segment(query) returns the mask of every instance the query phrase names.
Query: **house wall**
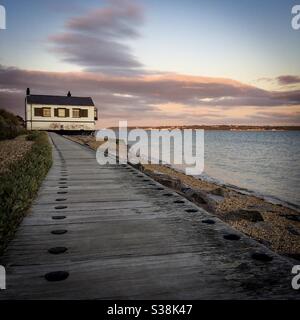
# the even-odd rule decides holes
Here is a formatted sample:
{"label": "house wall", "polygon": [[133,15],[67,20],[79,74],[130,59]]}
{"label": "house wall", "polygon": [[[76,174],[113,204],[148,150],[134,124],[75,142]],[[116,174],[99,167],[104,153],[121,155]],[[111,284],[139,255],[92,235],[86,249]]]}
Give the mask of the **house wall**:
{"label": "house wall", "polygon": [[[89,130],[95,130],[95,126],[94,113],[95,107],[91,106],[63,106],[27,104],[26,102],[26,126],[28,130]],[[51,117],[35,116],[34,114],[34,108],[51,108]],[[88,110],[88,117],[73,118],[72,109]],[[69,117],[58,117],[54,115],[54,110],[58,108],[67,109],[69,110]]]}

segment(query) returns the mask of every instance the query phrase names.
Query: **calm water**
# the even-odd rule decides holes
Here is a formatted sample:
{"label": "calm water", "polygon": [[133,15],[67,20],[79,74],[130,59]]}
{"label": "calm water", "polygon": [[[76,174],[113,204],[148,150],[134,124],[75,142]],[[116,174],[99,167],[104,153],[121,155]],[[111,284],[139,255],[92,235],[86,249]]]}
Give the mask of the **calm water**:
{"label": "calm water", "polygon": [[[204,173],[199,177],[222,184],[230,185],[238,188],[242,191],[254,193],[276,203],[284,203],[295,207],[300,208],[300,131],[273,131],[265,132],[261,131],[257,132],[251,131],[205,131],[205,166]],[[176,165],[176,169],[183,169],[182,166]]]}
{"label": "calm water", "polygon": [[300,132],[293,131],[259,132],[240,131],[236,132],[226,131],[205,131],[205,175],[215,179],[221,183],[230,184],[253,191],[262,195],[300,206]]}

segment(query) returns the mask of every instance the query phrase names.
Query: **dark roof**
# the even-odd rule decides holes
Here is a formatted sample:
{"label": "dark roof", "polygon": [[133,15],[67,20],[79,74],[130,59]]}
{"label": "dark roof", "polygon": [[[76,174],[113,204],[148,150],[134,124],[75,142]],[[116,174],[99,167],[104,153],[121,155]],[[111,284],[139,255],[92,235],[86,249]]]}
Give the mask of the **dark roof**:
{"label": "dark roof", "polygon": [[65,106],[69,105],[76,106],[94,106],[94,103],[91,97],[76,97],[70,96],[72,97],[64,96],[60,96],[40,95],[30,95],[28,96],[27,97],[27,103],[32,104],[56,105],[61,105]]}

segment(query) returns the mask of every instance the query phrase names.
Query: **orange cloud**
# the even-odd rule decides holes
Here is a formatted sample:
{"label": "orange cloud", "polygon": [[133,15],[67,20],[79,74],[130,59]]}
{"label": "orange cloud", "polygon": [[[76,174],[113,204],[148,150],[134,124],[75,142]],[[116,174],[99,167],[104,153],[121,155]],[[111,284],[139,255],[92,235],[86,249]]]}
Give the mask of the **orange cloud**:
{"label": "orange cloud", "polygon": [[46,94],[65,95],[70,89],[74,95],[85,96],[92,96],[100,111],[101,124],[107,125],[120,119],[132,120],[135,126],[142,122],[150,125],[156,123],[165,124],[169,122],[190,124],[199,123],[221,124],[240,121],[249,124],[253,123],[272,124],[280,122],[299,124],[300,90],[274,91],[263,90],[231,79],[191,76],[176,74],[164,74],[140,75],[127,77],[81,72],[64,73],[54,72],[30,71],[0,66],[0,106],[22,114],[24,109],[23,105],[25,89],[30,86],[34,94]]}

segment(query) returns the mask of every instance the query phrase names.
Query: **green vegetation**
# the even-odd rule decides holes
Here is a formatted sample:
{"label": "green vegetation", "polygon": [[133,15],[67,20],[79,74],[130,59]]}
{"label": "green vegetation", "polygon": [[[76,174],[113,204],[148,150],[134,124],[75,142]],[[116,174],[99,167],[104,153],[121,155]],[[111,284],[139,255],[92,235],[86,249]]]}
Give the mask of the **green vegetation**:
{"label": "green vegetation", "polygon": [[24,128],[22,118],[2,109],[0,109],[0,140],[8,139],[12,139],[21,134],[23,134],[27,131]]}
{"label": "green vegetation", "polygon": [[23,158],[11,164],[9,171],[6,172],[0,175],[0,251],[0,255],[2,254],[8,242],[13,236],[18,226],[22,220],[31,204],[43,180],[52,164],[52,150],[46,133],[42,132],[35,132],[28,135],[28,139],[34,142],[30,150],[25,154]]}
{"label": "green vegetation", "polygon": [[27,135],[26,140],[31,141],[35,141],[39,138],[41,133],[38,131],[32,131]]}

